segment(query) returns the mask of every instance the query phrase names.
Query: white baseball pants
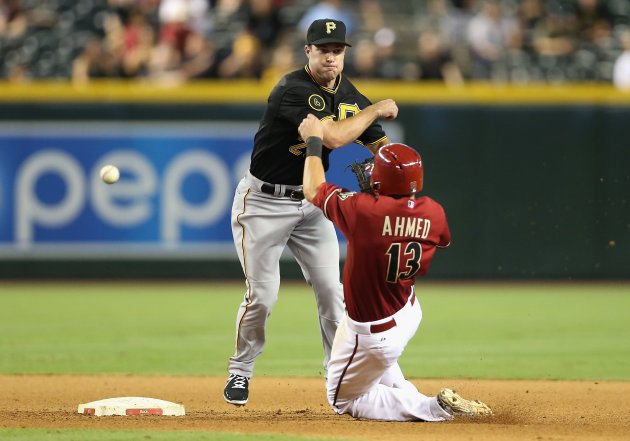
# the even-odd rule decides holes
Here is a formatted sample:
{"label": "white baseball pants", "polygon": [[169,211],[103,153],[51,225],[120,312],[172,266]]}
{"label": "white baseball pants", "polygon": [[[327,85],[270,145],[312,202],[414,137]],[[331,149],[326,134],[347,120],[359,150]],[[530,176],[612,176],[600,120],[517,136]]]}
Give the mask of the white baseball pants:
{"label": "white baseball pants", "polygon": [[[349,414],[357,418],[394,421],[442,421],[454,418],[438,404],[436,397],[429,397],[420,393],[412,383],[406,380],[397,362],[404,349],[417,330],[422,318],[422,310],[413,293],[406,305],[391,317],[373,322],[364,323],[354,321],[346,315],[339,325],[334,341],[328,368],[327,387],[327,398],[334,410],[340,414]],[[394,318],[396,326],[383,332],[371,333],[370,326],[387,322]]]}

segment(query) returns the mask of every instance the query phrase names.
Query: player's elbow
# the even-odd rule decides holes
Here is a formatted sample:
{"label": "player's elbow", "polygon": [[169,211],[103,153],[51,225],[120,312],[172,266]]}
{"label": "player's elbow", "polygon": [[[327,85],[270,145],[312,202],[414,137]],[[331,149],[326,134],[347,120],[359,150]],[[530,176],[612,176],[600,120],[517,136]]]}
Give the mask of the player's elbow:
{"label": "player's elbow", "polygon": [[329,149],[333,150],[342,147],[350,142],[346,140],[346,139],[340,136],[336,136],[333,134],[325,136],[324,141],[324,145]]}
{"label": "player's elbow", "polygon": [[303,188],[304,195],[305,199],[309,202],[312,202],[316,195],[319,187],[319,185],[317,186],[309,185],[305,185]]}
{"label": "player's elbow", "polygon": [[339,148],[344,146],[353,141],[353,139],[349,139],[348,135],[347,130],[344,130],[343,126],[338,122],[333,121],[331,118],[327,120],[323,121],[324,129],[324,133],[323,142],[324,146],[331,150]]}

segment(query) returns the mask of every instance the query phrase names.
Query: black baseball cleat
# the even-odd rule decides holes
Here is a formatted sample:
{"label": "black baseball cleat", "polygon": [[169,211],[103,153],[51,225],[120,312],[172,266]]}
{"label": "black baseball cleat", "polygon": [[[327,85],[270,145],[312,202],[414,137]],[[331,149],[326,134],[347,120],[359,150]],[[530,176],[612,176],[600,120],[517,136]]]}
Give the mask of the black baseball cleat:
{"label": "black baseball cleat", "polygon": [[249,377],[247,377],[235,374],[230,374],[224,390],[224,397],[225,401],[233,405],[242,406],[246,404],[248,400],[248,395]]}

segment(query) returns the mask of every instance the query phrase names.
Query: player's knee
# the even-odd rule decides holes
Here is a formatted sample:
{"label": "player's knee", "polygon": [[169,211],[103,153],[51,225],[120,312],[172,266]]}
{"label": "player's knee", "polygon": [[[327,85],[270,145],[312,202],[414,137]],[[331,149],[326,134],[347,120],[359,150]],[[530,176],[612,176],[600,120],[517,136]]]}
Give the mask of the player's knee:
{"label": "player's knee", "polygon": [[248,309],[257,308],[271,310],[274,306],[278,298],[279,283],[262,283],[250,282],[250,292],[248,293],[249,303]]}
{"label": "player's knee", "polygon": [[327,391],[327,400],[328,402],[335,411],[339,411],[339,409],[343,406],[339,406],[345,403],[342,398],[338,396],[336,388],[331,388],[329,387]]}
{"label": "player's knee", "polygon": [[337,280],[319,280],[313,282],[312,287],[314,291],[318,297],[326,298],[341,299],[343,298],[343,287],[341,283]]}
{"label": "player's knee", "polygon": [[333,392],[332,398],[329,394],[328,401],[331,407],[336,413],[341,414],[349,413],[352,403],[351,401],[346,400],[339,396],[335,399]]}
{"label": "player's knee", "polygon": [[319,316],[332,321],[338,322],[342,318],[344,313],[343,294],[338,291],[329,291],[328,295],[319,295],[317,304]]}
{"label": "player's knee", "polygon": [[259,314],[263,314],[268,317],[271,313],[275,304],[275,299],[260,299],[256,301],[251,303],[248,307],[249,311],[255,312]]}

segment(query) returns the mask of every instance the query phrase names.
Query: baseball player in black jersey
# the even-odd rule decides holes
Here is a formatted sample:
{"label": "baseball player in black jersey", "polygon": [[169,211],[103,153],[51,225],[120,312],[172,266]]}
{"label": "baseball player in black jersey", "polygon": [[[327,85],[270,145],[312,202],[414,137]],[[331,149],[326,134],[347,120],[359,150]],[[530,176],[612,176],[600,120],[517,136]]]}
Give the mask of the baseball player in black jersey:
{"label": "baseball player in black jersey", "polygon": [[229,376],[224,391],[225,401],[237,405],[247,404],[255,360],[264,349],[266,322],[277,299],[280,281],[279,260],[284,249],[288,246],[301,268],[306,280],[315,292],[322,340],[325,353],[324,369],[327,365],[337,326],[344,314],[343,297],[339,271],[339,249],[334,227],[315,206],[304,199],[302,184],[306,143],[299,137],[298,126],[310,112],[318,117],[324,125],[323,143],[326,147],[322,156],[324,166],[327,170],[330,150],[355,142],[365,145],[373,153],[389,141],[377,119],[395,119],[399,110],[394,101],[389,99],[373,104],[342,74],[347,43],[345,23],[332,19],[314,20],[308,30],[305,52],[309,62],[306,66],[283,77],[271,92],[266,110],[255,138],[249,173],[237,185],[232,210],[232,229],[235,245],[245,276],[247,290],[236,317],[236,351],[229,361]]}

